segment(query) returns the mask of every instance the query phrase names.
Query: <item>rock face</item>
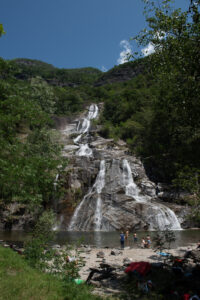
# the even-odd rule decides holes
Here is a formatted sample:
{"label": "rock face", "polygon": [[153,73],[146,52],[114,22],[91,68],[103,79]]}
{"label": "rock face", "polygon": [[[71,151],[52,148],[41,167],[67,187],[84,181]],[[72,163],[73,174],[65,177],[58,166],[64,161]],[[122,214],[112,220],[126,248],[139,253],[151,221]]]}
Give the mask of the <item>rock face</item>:
{"label": "rock face", "polygon": [[121,65],[115,67],[110,70],[101,76],[98,80],[94,85],[96,86],[100,86],[117,82],[122,82],[130,80],[143,72],[145,68],[144,59],[143,60],[136,62],[128,62]]}
{"label": "rock face", "polygon": [[[59,199],[55,199],[52,205],[57,215],[57,224],[55,224],[55,229],[76,231],[93,231],[134,230],[145,229],[152,230],[158,228],[163,229],[167,226],[173,229],[180,229],[180,223],[183,228],[195,227],[188,219],[187,221],[188,207],[173,204],[171,200],[175,195],[168,189],[160,185],[156,185],[150,181],[145,172],[143,165],[139,159],[129,154],[126,144],[122,141],[115,142],[113,139],[104,139],[98,133],[100,130],[99,126],[92,124],[92,120],[98,117],[101,104],[96,105],[94,104],[89,107],[87,111],[75,119],[71,117],[54,118],[56,125],[56,129],[60,131],[61,136],[61,140],[64,145],[62,156],[67,158],[69,162],[65,170],[65,176],[62,180],[66,191],[65,195]],[[34,222],[25,206],[21,204],[14,203],[0,209],[0,230],[8,229],[17,230],[22,230],[30,227]],[[60,180],[59,173],[56,180]]]}
{"label": "rock face", "polygon": [[0,209],[0,230],[22,230],[30,228],[33,223],[34,225],[34,220],[27,208],[24,204],[16,203],[13,203],[6,205]]}
{"label": "rock face", "polygon": [[163,230],[167,225],[172,229],[181,229],[179,222],[174,212],[160,201],[156,194],[156,187],[154,183],[149,180],[145,173],[143,165],[139,159],[133,156],[128,155],[128,149],[123,141],[115,142],[111,139],[104,139],[98,135],[98,129],[91,125],[91,120],[97,118],[99,109],[102,105],[91,105],[87,112],[72,123],[66,125],[60,130],[64,145],[63,156],[67,157],[69,161],[66,171],[69,170],[66,185],[70,192],[66,195],[64,199],[60,199],[57,204],[58,223],[56,227],[63,230],[80,231],[90,231],[96,230],[109,231],[127,229],[131,230],[140,229],[147,229],[152,230],[158,228]]}

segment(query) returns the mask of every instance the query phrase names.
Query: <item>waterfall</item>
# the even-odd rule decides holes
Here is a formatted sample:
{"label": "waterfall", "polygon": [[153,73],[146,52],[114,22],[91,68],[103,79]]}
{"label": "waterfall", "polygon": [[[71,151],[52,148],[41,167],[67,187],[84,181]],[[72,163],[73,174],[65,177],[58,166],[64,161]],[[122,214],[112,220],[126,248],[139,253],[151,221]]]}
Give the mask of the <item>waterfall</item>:
{"label": "waterfall", "polygon": [[77,223],[79,222],[79,213],[82,207],[85,203],[87,199],[88,199],[91,194],[91,190],[89,190],[88,194],[85,195],[83,199],[80,203],[75,210],[74,214],[73,214],[72,218],[68,227],[68,230],[71,231],[76,230],[76,229],[78,225]]}
{"label": "waterfall", "polygon": [[97,200],[96,206],[95,215],[94,219],[96,224],[95,229],[95,231],[99,231],[101,229],[102,217],[102,200],[100,195],[102,190],[105,185],[105,169],[106,171],[105,164],[105,160],[102,160],[100,164],[100,170],[95,183],[94,186],[98,195]]}
{"label": "waterfall", "polygon": [[141,195],[140,190],[133,180],[133,178],[130,165],[126,159],[124,159],[123,162],[123,181],[125,188],[125,194],[133,198],[136,202],[145,203],[149,206],[148,215],[149,213],[148,219],[147,217],[148,222],[150,225],[150,229],[152,230],[157,228],[161,230],[165,230],[167,228],[174,230],[180,230],[181,228],[180,224],[175,214],[172,210],[167,207],[163,205],[158,203],[154,203],[150,202],[151,198],[147,196]]}
{"label": "waterfall", "polygon": [[149,212],[149,217],[147,220],[150,225],[150,230],[152,230],[158,228],[161,230],[166,230],[164,229],[168,228],[172,230],[181,230],[181,227],[179,222],[175,214],[172,210],[165,206],[161,204],[155,204],[151,203],[152,214],[150,213]]}
{"label": "waterfall", "polygon": [[[69,231],[94,231],[98,233],[102,230],[119,230],[127,225],[134,229],[139,223],[141,229],[148,225],[148,230],[153,230],[157,229],[163,230],[167,227],[174,230],[180,230],[181,228],[175,213],[169,208],[156,200],[154,184],[147,177],[143,166],[141,162],[127,153],[124,143],[106,139],[97,134],[93,135],[90,134],[91,120],[97,118],[99,109],[96,104],[90,105],[87,113],[79,120],[77,120],[62,132],[65,143],[64,154],[71,159],[69,169],[72,170],[71,183],[75,191],[82,187],[81,180],[85,185],[87,181],[83,177],[88,175],[94,181],[88,188],[87,194],[82,198],[69,222],[69,218],[68,207],[72,209],[66,198],[66,203],[61,203],[61,208],[58,212],[58,223],[60,225],[54,228],[66,229],[66,225]],[[140,186],[134,180],[134,170],[137,170],[139,177],[143,179]],[[70,143],[76,129],[76,136],[74,143]],[[54,184],[55,190],[57,183],[58,177],[57,175]],[[97,162],[99,162],[99,170],[96,172]],[[93,171],[97,174],[96,178],[92,177]]]}
{"label": "waterfall", "polygon": [[53,184],[54,185],[54,189],[56,192],[58,179],[59,177],[59,173],[57,173],[55,180]]}
{"label": "waterfall", "polygon": [[80,230],[87,230],[88,224],[90,223],[91,217],[91,216],[87,217],[81,210],[85,205],[89,206],[89,203],[87,203],[93,195],[97,194],[97,198],[95,211],[94,215],[95,231],[96,231],[100,230],[102,221],[102,201],[100,195],[103,188],[105,184],[105,160],[102,160],[100,164],[100,169],[95,182],[91,189],[89,191],[84,197],[76,209],[72,218],[69,225],[68,230],[70,231],[79,229]]}
{"label": "waterfall", "polygon": [[88,132],[89,131],[90,123],[90,119],[84,118],[82,124],[81,125],[81,129],[79,130],[81,134],[82,132],[83,134]]}
{"label": "waterfall", "polygon": [[79,149],[76,153],[77,156],[92,156],[92,150],[89,148],[88,144],[80,144],[80,148]]}
{"label": "waterfall", "polygon": [[98,106],[95,104],[91,104],[93,105],[90,105],[87,116],[84,118],[83,119],[81,123],[79,120],[77,128],[77,132],[81,133],[79,134],[84,134],[88,132],[90,127],[90,120],[95,119],[98,115]]}
{"label": "waterfall", "polygon": [[97,117],[98,113],[98,106],[95,104],[93,104],[89,107],[88,118],[88,119],[92,120],[90,119],[95,119]]}
{"label": "waterfall", "polygon": [[88,144],[79,144],[79,142],[81,139],[83,135],[88,133],[90,128],[90,120],[96,118],[98,114],[98,106],[95,104],[91,104],[93,105],[90,105],[87,116],[84,118],[83,118],[82,122],[79,121],[78,123],[77,130],[80,134],[73,140],[76,145],[77,143],[80,147],[80,148],[76,153],[76,155],[81,156],[92,156],[92,151],[89,147]]}
{"label": "waterfall", "polygon": [[94,218],[95,226],[95,231],[100,231],[101,227],[102,219],[102,200],[100,196],[101,195],[98,195],[97,200],[95,214]]}
{"label": "waterfall", "polygon": [[133,178],[130,166],[127,160],[125,158],[123,161],[123,181],[125,188],[125,194],[133,198],[138,202],[147,202],[148,200],[148,196],[144,196],[140,194],[140,190],[139,189],[133,180]]}

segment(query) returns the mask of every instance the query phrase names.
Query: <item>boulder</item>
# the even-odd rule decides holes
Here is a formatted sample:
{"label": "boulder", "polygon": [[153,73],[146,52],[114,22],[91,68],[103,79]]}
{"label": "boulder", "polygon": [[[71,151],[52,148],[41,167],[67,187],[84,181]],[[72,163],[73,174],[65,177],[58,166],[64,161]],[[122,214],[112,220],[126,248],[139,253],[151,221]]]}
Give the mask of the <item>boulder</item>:
{"label": "boulder", "polygon": [[102,251],[100,251],[96,254],[98,258],[104,258],[105,257],[105,253]]}

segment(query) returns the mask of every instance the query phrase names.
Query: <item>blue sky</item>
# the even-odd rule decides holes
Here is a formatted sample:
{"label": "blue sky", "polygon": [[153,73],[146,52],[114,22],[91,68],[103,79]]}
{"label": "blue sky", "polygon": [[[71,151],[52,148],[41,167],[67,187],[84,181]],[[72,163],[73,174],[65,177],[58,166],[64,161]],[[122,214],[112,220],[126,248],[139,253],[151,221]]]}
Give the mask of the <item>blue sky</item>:
{"label": "blue sky", "polygon": [[[41,60],[49,63],[61,68],[76,68],[92,66],[102,70],[109,69],[123,61],[123,53],[129,50],[129,38],[135,35],[145,27],[145,20],[143,14],[143,5],[141,0],[6,0],[1,2],[0,17],[0,21],[3,25],[6,33],[0,40],[0,56],[6,59],[21,58],[28,58]],[[175,0],[176,7],[186,8],[190,0]]]}

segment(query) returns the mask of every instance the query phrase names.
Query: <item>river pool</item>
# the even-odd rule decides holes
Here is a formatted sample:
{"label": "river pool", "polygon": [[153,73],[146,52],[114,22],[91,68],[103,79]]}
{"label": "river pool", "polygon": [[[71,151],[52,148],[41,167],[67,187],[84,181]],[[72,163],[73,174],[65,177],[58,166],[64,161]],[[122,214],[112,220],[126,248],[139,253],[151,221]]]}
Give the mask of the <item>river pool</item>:
{"label": "river pool", "polygon": [[[54,243],[61,244],[61,245],[66,244],[73,244],[77,243],[91,245],[98,247],[119,247],[120,243],[119,242],[119,232],[73,232],[61,231],[56,233],[56,237]],[[175,248],[179,246],[185,246],[189,245],[193,243],[197,243],[200,239],[200,229],[190,229],[188,230],[174,231],[176,240],[173,244],[172,242],[172,247]],[[21,231],[11,231],[13,232],[0,231],[0,240],[14,242],[23,242],[29,238],[29,234],[25,232]],[[137,231],[138,239],[138,245],[142,237],[146,237],[148,233],[152,238],[155,232],[149,232]],[[135,247],[136,246],[133,241],[133,233],[130,233],[126,247],[127,246]]]}

